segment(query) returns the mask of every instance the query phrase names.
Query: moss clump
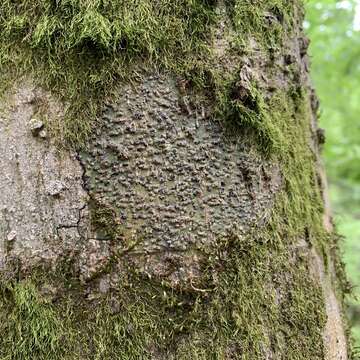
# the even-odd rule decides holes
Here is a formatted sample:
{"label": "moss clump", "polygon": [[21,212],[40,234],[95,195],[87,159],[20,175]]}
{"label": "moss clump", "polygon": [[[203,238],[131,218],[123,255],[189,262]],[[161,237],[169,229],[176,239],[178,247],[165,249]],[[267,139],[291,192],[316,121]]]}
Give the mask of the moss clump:
{"label": "moss clump", "polygon": [[20,282],[1,286],[0,319],[0,330],[2,334],[0,353],[0,359],[13,359],[24,360],[37,358],[38,359],[49,359],[48,354],[58,353],[60,355],[64,355],[63,347],[64,341],[70,337],[60,315],[53,306],[40,296],[33,283],[27,280]]}
{"label": "moss clump", "polygon": [[[298,9],[300,3],[280,0],[260,0],[256,1],[248,0],[239,1],[235,0],[226,0],[226,4],[236,32],[239,36],[250,35],[257,40],[260,45],[266,44],[269,49],[276,49],[282,42],[287,32],[291,27],[294,17],[295,9]],[[241,44],[242,40],[240,37],[237,37],[234,43]]]}
{"label": "moss clump", "polygon": [[[174,289],[159,279],[151,279],[134,267],[129,256],[122,258],[123,270],[120,274],[119,287],[103,298],[91,301],[84,297],[85,288],[78,284],[72,292],[74,284],[68,285],[69,278],[63,280],[63,284],[59,283],[59,275],[55,274],[57,287],[64,289],[63,293],[50,301],[35,290],[35,284],[39,290],[44,282],[50,282],[48,273],[44,279],[35,275],[33,281],[21,282],[6,288],[7,313],[16,314],[25,312],[18,300],[18,292],[31,293],[31,297],[26,299],[26,309],[36,317],[38,322],[32,322],[33,316],[11,317],[6,320],[6,329],[30,329],[26,332],[4,332],[5,336],[0,339],[2,359],[32,359],[36,356],[41,359],[108,359],[112,358],[129,359],[149,359],[158,354],[170,359],[218,359],[224,360],[228,358],[249,360],[264,359],[268,352],[288,355],[287,359],[323,359],[321,331],[324,323],[320,290],[307,276],[308,269],[306,261],[298,259],[292,263],[293,254],[279,243],[272,242],[265,232],[244,239],[233,234],[221,240],[216,247],[208,250],[208,259],[204,265],[203,279],[208,291]],[[38,332],[47,334],[46,339],[40,337],[40,350],[32,346],[17,348],[17,357],[13,357],[10,347],[3,346],[10,342],[32,344],[35,336],[39,337]],[[280,292],[280,301],[276,299]]]}
{"label": "moss clump", "polygon": [[82,144],[91,129],[91,125],[105,98],[109,96],[122,79],[136,79],[140,67],[161,67],[178,72],[192,68],[200,58],[208,57],[209,51],[210,26],[215,20],[214,4],[209,0],[162,0],[155,2],[150,0],[96,1],[77,0],[59,1],[15,1],[6,0],[0,4],[0,31],[2,35],[0,42],[0,65],[4,76],[15,78],[32,73],[40,84],[51,90],[69,105],[59,136],[74,145]]}
{"label": "moss clump", "polygon": [[[52,91],[66,104],[66,113],[62,124],[51,131],[62,141],[75,147],[84,144],[105,99],[111,96],[122,80],[132,81],[137,79],[147,69],[161,69],[190,80],[191,84],[207,91],[212,91],[213,85],[209,80],[209,74],[216,68],[212,44],[214,32],[217,26],[216,2],[211,0],[160,0],[155,2],[151,0],[93,1],[83,0],[43,1],[18,1],[4,0],[0,6],[0,66],[2,70],[2,86],[7,86],[20,76],[31,74],[39,84]],[[277,34],[283,33],[292,7],[284,0],[279,1],[261,0],[256,2],[239,0],[226,2],[237,35],[235,42],[244,42],[249,35],[257,37],[264,48],[269,48],[280,41],[281,36],[274,37],[274,26]],[[280,20],[269,21],[269,15],[275,12]],[[264,34],[271,34],[271,38],[260,38]]]}
{"label": "moss clump", "polygon": [[[274,120],[265,101],[261,92],[255,84],[249,84],[247,89],[243,88],[239,83],[238,77],[235,74],[231,79],[224,82],[222,87],[217,91],[217,114],[221,116],[227,126],[231,129],[235,131],[239,130],[254,136],[257,145],[262,154],[269,157],[280,152],[285,140],[284,135],[278,125]],[[241,92],[246,92],[241,96]]]}

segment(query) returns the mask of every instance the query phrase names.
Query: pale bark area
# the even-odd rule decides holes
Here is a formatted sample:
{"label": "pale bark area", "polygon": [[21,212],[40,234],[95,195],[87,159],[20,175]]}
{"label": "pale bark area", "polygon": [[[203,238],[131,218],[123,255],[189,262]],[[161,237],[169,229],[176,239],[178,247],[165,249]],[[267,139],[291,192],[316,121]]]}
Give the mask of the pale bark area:
{"label": "pale bark area", "polygon": [[[1,233],[0,266],[2,270],[6,269],[6,264],[17,259],[26,259],[24,266],[38,262],[55,262],[65,251],[73,252],[80,242],[79,225],[82,212],[86,205],[87,195],[82,183],[82,168],[75,158],[74,154],[59,154],[56,148],[49,142],[41,121],[33,117],[36,107],[37,101],[48,101],[48,95],[35,88],[29,81],[24,84],[18,86],[13,93],[2,102],[2,106],[0,126],[0,150],[1,154],[0,167],[1,176],[0,185],[1,199],[0,197],[1,210],[0,225]],[[49,116],[55,118],[61,115],[61,111],[54,101],[50,101]]]}
{"label": "pale bark area", "polygon": [[[341,308],[335,293],[332,287],[331,279],[336,275],[331,262],[328,270],[325,271],[323,262],[320,256],[314,251],[314,260],[315,270],[319,277],[320,282],[322,285],[326,307],[327,321],[324,333],[324,341],[328,350],[326,360],[347,359],[348,357],[347,344]],[[323,185],[324,211],[324,228],[329,232],[334,231],[332,220],[326,175],[320,160],[319,161],[319,176]]]}

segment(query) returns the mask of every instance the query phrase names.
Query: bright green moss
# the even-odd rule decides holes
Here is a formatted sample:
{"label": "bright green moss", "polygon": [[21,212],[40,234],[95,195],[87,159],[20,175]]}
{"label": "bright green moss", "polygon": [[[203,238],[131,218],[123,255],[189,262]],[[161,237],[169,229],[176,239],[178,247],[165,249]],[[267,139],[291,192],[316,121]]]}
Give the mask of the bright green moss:
{"label": "bright green moss", "polygon": [[2,286],[1,290],[0,315],[0,329],[2,336],[0,352],[0,359],[13,359],[24,360],[37,358],[38,359],[49,359],[48,354],[58,353],[59,355],[63,354],[63,344],[65,339],[67,340],[72,336],[67,331],[59,314],[53,306],[40,296],[32,281],[24,281],[6,286]]}
{"label": "bright green moss", "polygon": [[3,1],[0,6],[0,65],[2,69],[2,77],[18,78],[23,75],[32,74],[39,83],[52,91],[68,104],[67,112],[62,126],[57,136],[75,146],[82,144],[91,130],[91,126],[105,98],[109,97],[123,79],[136,79],[144,67],[150,68],[159,67],[179,73],[190,70],[195,66],[199,60],[209,56],[209,44],[211,40],[211,32],[210,25],[215,23],[215,13],[211,1],[195,0],[161,0],[156,2],[149,0],[97,1],[75,0],[59,1],[46,0],[42,1]]}
{"label": "bright green moss", "polygon": [[237,97],[240,91],[237,87],[238,80],[236,75],[229,81],[225,82],[223,86],[217,91],[217,102],[218,106],[217,111],[218,116],[222,118],[227,126],[235,130],[240,130],[243,132],[250,131],[250,135],[254,135],[260,151],[268,157],[280,152],[285,140],[281,129],[269,113],[269,109],[263,98],[260,91],[255,84],[250,84],[249,89],[246,89],[246,95],[242,98]]}
{"label": "bright green moss", "polygon": [[[4,0],[0,6],[0,67],[3,87],[24,75],[32,74],[36,81],[60,97],[68,106],[61,128],[51,129],[61,141],[76,147],[82,145],[90,132],[96,116],[102,106],[104,99],[109,98],[123,80],[129,81],[136,80],[148,69],[153,72],[155,68],[171,72],[176,75],[190,80],[192,85],[211,93],[215,87],[221,87],[221,82],[216,84],[209,82],[209,75],[213,71],[215,62],[212,45],[214,32],[217,26],[216,2],[211,0],[135,0],[109,1],[68,0],[16,1]],[[237,34],[233,43],[244,43],[250,35],[258,39],[260,45],[265,49],[273,47],[281,41],[283,31],[287,26],[290,12],[292,8],[285,0],[278,1],[260,0],[255,4],[251,1],[228,1],[227,5]],[[278,19],[269,18],[270,11],[275,11]],[[262,38],[263,34],[271,34],[270,38]]]}
{"label": "bright green moss", "polygon": [[[35,283],[38,289],[45,283],[54,281],[48,275],[34,276],[33,281],[21,282],[6,289],[6,314],[26,314],[21,316],[12,316],[4,321],[7,330],[0,340],[2,359],[32,359],[36,356],[46,359],[151,359],[155,353],[170,359],[227,359],[230,353],[233,359],[262,360],[269,351],[286,353],[289,359],[323,359],[322,338],[321,330],[324,324],[323,306],[320,289],[307,277],[308,269],[306,260],[290,261],[294,255],[279,242],[274,241],[265,230],[258,229],[244,239],[233,234],[219,241],[216,249],[203,249],[208,258],[204,264],[202,285],[208,291],[202,292],[191,289],[174,289],[159,279],[150,279],[132,266],[130,258],[122,257],[122,263],[127,265],[120,274],[119,288],[105,297],[90,301],[84,295],[85,287],[69,282],[69,276],[59,281],[59,274],[54,274],[56,286],[64,292],[49,300],[35,290]],[[15,358],[12,353],[13,347],[6,347],[6,343],[25,343],[25,347],[17,347]],[[18,301],[18,292],[32,295],[26,298],[26,308]],[[40,348],[28,346],[34,342],[34,338],[40,338]],[[29,329],[20,333],[17,329]],[[276,300],[280,294],[282,301]]]}
{"label": "bright green moss", "polygon": [[258,1],[248,0],[239,1],[235,0],[226,0],[226,3],[236,32],[239,36],[250,35],[256,39],[260,45],[266,44],[270,49],[277,48],[281,43],[293,20],[295,9],[297,9],[299,4],[295,2],[291,2],[282,0],[256,0]]}

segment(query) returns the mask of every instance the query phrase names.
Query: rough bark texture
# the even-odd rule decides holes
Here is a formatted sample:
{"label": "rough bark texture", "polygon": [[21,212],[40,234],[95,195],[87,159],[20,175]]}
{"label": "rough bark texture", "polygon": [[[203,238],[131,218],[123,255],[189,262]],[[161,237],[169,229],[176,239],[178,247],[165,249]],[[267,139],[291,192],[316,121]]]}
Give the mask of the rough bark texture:
{"label": "rough bark texture", "polygon": [[173,72],[140,70],[141,78],[130,84],[118,84],[114,95],[104,103],[85,147],[80,150],[60,150],[51,128],[62,122],[65,105],[30,76],[16,83],[1,101],[0,134],[0,267],[2,274],[0,317],[0,330],[7,334],[1,342],[0,359],[307,359],[345,359],[349,357],[343,315],[344,280],[337,252],[337,244],[327,204],[325,179],[320,162],[317,129],[317,102],[308,78],[307,40],[302,32],[300,7],[295,6],[291,22],[285,24],[276,1],[268,1],[266,7],[260,7],[264,36],[274,22],[286,30],[280,45],[265,48],[252,32],[259,31],[255,23],[250,24],[244,51],[233,51],[236,28],[224,3],[212,4],[217,14],[212,49],[216,69],[226,83],[215,97],[225,100],[216,105],[208,91],[194,90],[186,79],[177,77]]}

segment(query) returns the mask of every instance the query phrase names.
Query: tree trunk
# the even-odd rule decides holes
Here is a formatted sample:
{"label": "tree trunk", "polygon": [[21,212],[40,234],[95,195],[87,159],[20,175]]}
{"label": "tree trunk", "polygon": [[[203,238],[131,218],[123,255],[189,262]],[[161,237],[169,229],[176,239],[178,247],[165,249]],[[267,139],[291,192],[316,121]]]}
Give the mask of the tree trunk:
{"label": "tree trunk", "polygon": [[[1,274],[0,299],[0,359],[297,359],[348,359],[349,353],[342,305],[347,288],[326,196],[326,182],[318,152],[324,139],[317,125],[317,100],[308,78],[307,38],[302,33],[303,12],[300,3],[275,0],[249,1],[160,1],[156,6],[150,1],[140,0],[123,5],[80,2],[28,6],[5,1],[0,10],[5,14],[0,25],[4,38],[0,43],[2,68],[9,86],[1,101],[0,134],[0,264]],[[120,41],[115,32],[117,23],[107,5],[126,12],[135,28],[131,38],[124,26]],[[152,32],[158,31],[156,46],[152,47]],[[126,64],[126,76],[118,70]],[[173,38],[166,25],[172,23]]]}

